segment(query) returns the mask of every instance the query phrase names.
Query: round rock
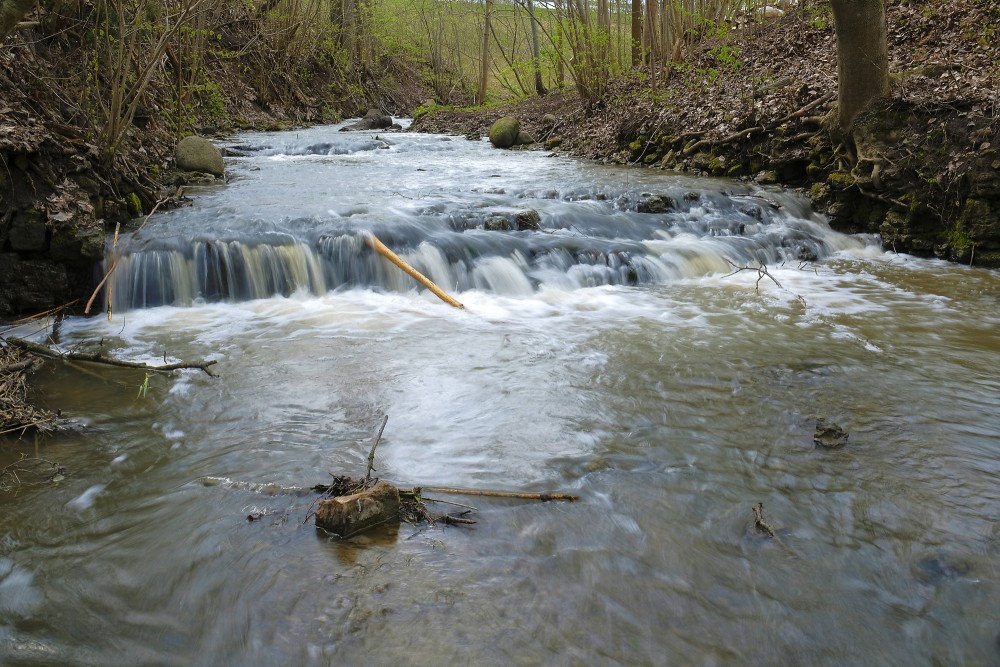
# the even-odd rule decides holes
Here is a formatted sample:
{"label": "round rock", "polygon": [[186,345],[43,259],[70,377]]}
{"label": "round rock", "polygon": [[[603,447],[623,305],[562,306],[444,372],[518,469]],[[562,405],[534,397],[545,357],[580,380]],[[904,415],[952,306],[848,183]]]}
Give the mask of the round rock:
{"label": "round rock", "polygon": [[219,177],[224,176],[224,164],[221,152],[213,143],[202,137],[191,135],[181,140],[178,144],[176,150],[176,160],[177,168],[184,171],[207,173]]}

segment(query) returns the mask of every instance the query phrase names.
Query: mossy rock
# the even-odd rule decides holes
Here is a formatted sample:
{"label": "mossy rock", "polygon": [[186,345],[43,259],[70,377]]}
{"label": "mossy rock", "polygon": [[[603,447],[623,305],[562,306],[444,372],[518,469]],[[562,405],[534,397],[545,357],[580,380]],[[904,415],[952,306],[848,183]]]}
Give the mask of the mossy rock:
{"label": "mossy rock", "polygon": [[1000,239],[1000,205],[995,207],[991,205],[990,201],[971,198],[965,200],[962,213],[959,220],[962,229],[967,230],[970,238],[977,241],[995,241]]}
{"label": "mossy rock", "polygon": [[515,213],[515,223],[519,231],[536,231],[540,230],[540,215],[535,209],[529,209]]}
{"label": "mossy rock", "polygon": [[493,123],[489,132],[489,139],[492,145],[498,148],[510,148],[517,142],[520,131],[520,125],[518,120],[512,116],[506,116]]}
{"label": "mossy rock", "polygon": [[833,172],[827,176],[827,183],[832,187],[838,189],[844,189],[854,184],[856,179],[851,174],[843,172]]}
{"label": "mossy rock", "polygon": [[528,145],[536,143],[536,140],[533,135],[521,129],[517,134],[515,143],[518,145]]}
{"label": "mossy rock", "polygon": [[191,135],[181,140],[176,149],[176,165],[179,170],[206,173],[219,177],[224,176],[224,164],[221,152],[214,144],[202,137]]}

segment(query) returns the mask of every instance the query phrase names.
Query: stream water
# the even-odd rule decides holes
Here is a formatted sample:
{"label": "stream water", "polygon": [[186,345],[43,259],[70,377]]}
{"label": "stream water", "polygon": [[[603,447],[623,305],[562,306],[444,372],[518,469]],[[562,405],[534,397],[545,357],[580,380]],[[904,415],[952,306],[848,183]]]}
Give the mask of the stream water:
{"label": "stream water", "polygon": [[[31,446],[0,443],[0,464],[38,454],[67,468],[57,485],[10,487],[0,495],[0,663],[12,665],[1000,665],[1000,334],[1000,274],[882,252],[871,240],[835,234],[794,194],[731,182],[608,167],[441,136],[352,133],[321,126],[298,133],[241,135],[227,185],[192,190],[193,206],[157,214],[137,233],[118,240],[111,316],[63,321],[58,341],[136,361],[216,360],[217,379],[196,371],[148,378],[132,370],[47,363],[36,377],[43,402],[77,421],[76,429]],[[316,529],[309,519],[312,495],[267,494],[265,485],[304,486],[327,482],[329,473],[361,475],[382,415],[390,416],[375,458],[378,475],[401,486],[440,485],[576,493],[575,504],[446,497],[477,506],[476,526],[391,526],[342,542]],[[447,306],[369,249],[371,232],[467,306],[464,312]],[[823,451],[812,444],[818,417],[850,432],[846,448]],[[759,501],[781,540],[756,532],[751,508]],[[672,199],[663,213],[637,213],[650,194]],[[529,209],[538,212],[538,230],[515,228]]]}

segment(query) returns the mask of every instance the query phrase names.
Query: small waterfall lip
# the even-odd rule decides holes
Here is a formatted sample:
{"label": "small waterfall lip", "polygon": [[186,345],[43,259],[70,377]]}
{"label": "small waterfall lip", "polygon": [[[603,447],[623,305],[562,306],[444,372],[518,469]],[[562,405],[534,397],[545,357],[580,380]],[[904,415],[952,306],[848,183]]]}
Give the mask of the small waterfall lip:
{"label": "small waterfall lip", "polygon": [[[404,292],[416,289],[415,282],[369,249],[366,234],[373,234],[448,292],[481,291],[517,297],[548,288],[571,289],[598,286],[652,285],[731,271],[733,266],[811,261],[867,243],[832,231],[801,195],[734,182],[608,170],[564,159],[549,159],[537,154],[509,154],[447,136],[336,132],[336,126],[278,135],[249,135],[240,138],[242,179],[200,198],[198,206],[162,214],[116,249],[119,265],[112,278],[113,306],[118,311],[159,305],[256,299],[299,292],[316,295],[346,289]],[[380,159],[331,160],[329,156],[348,155],[353,151]],[[265,197],[270,187],[278,196]]]}

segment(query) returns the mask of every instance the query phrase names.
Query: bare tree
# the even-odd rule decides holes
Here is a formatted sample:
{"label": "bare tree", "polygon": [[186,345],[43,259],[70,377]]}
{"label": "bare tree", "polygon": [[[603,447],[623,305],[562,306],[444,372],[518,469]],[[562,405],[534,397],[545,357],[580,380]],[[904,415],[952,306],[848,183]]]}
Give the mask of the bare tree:
{"label": "bare tree", "polygon": [[484,28],[481,57],[479,86],[477,92],[476,103],[480,105],[485,103],[486,99],[486,93],[489,75],[490,58],[489,47],[489,43],[491,35],[491,18],[493,7],[493,0],[485,0],[484,5]]}
{"label": "bare tree", "polygon": [[839,127],[847,132],[857,115],[876,99],[888,94],[889,90],[886,18],[883,0],[831,0],[835,20],[838,56]]}
{"label": "bare tree", "polygon": [[526,0],[526,5],[529,17],[531,30],[532,54],[532,65],[536,94],[540,96],[545,95],[546,90],[543,84],[540,59],[539,26],[535,14],[533,0]]}
{"label": "bare tree", "polygon": [[642,0],[631,0],[631,64],[636,67],[642,63],[643,29],[642,21],[643,13],[643,4]]}

